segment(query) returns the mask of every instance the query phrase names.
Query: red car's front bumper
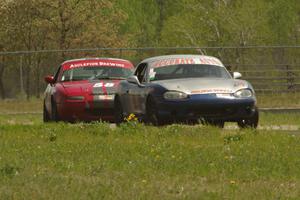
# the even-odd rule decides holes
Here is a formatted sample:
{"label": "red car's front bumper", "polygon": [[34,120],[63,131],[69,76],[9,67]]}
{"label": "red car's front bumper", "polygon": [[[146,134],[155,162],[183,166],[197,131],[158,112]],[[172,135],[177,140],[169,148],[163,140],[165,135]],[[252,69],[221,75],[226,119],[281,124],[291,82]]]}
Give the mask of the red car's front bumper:
{"label": "red car's front bumper", "polygon": [[93,100],[89,101],[81,100],[83,101],[73,100],[67,100],[63,103],[57,104],[57,109],[59,117],[60,120],[73,122],[76,121],[86,121],[86,122],[99,120],[108,121],[112,122],[114,120],[113,99],[107,100],[108,99],[104,100]]}

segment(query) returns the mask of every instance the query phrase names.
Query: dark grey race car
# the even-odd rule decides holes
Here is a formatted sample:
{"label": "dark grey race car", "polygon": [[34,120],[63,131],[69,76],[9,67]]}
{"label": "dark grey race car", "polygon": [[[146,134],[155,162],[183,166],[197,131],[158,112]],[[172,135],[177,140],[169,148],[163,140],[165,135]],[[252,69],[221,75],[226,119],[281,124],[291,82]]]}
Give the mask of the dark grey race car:
{"label": "dark grey race car", "polygon": [[126,81],[121,82],[115,97],[114,105],[115,107],[115,121],[120,124],[128,114],[134,114],[139,117],[142,121],[156,125],[167,124],[177,122],[188,122],[195,123],[200,121],[221,127],[223,127],[225,122],[237,122],[240,127],[251,127],[256,128],[258,124],[259,114],[256,104],[256,99],[254,90],[249,82],[237,79],[242,75],[236,71],[232,77],[218,58],[199,55],[170,55],[150,58],[143,61],[138,65],[133,76],[129,77]]}

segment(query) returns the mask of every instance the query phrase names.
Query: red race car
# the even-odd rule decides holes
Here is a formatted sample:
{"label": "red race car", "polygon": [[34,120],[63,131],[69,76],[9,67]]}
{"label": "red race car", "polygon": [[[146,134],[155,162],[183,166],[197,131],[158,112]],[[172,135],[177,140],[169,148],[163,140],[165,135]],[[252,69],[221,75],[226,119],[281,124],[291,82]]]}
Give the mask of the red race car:
{"label": "red race car", "polygon": [[67,121],[71,122],[78,121],[91,121],[95,120],[114,121],[114,109],[113,111],[115,91],[120,81],[130,76],[134,68],[133,64],[129,61],[125,60],[109,58],[85,58],[83,59],[70,60],[61,64],[61,65],[54,76],[46,76],[45,80],[48,84],[44,95],[43,118],[44,122],[55,121]]}

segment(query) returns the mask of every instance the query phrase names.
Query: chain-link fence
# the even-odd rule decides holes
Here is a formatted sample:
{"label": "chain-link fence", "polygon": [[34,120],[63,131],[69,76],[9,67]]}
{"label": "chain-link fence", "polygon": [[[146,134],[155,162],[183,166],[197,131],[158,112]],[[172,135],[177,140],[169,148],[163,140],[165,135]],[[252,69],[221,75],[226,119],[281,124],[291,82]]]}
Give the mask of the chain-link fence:
{"label": "chain-link fence", "polygon": [[220,58],[231,72],[238,71],[243,74],[243,79],[250,81],[258,93],[296,93],[300,92],[300,46],[254,46],[252,47],[183,47],[179,48],[175,47],[169,48],[110,48],[84,49],[60,50],[32,51],[6,52],[0,52],[0,97],[5,98],[15,98],[19,96],[25,96],[28,98],[33,96],[40,97],[46,86],[43,76],[53,74],[60,64],[65,60],[86,57],[116,57],[130,60],[135,64],[146,58],[159,55],[178,54],[200,54],[211,55]]}

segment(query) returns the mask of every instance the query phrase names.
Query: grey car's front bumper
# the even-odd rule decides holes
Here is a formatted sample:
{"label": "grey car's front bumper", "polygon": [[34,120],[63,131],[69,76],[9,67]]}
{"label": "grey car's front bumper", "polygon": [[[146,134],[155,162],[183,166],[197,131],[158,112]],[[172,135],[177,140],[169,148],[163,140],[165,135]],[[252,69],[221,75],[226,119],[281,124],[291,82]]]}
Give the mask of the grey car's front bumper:
{"label": "grey car's front bumper", "polygon": [[160,119],[171,120],[182,120],[203,118],[210,119],[218,119],[226,121],[237,121],[243,119],[250,118],[254,115],[256,107],[256,98],[247,98],[243,99],[233,98],[218,98],[212,95],[194,95],[187,100],[170,101],[160,98],[156,98],[157,113]]}

